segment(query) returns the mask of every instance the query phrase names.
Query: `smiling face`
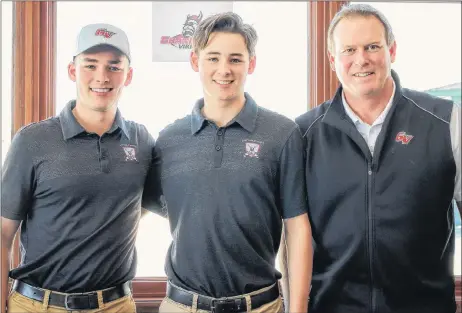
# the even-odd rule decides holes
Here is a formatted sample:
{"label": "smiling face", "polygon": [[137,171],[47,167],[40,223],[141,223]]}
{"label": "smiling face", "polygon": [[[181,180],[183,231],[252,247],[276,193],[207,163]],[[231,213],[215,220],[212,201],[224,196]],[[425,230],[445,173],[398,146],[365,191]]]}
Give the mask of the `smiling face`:
{"label": "smiling face", "polygon": [[76,82],[77,92],[77,104],[94,111],[105,112],[116,108],[118,100],[122,92],[123,88],[131,83],[133,69],[129,67],[129,63],[127,57],[111,51],[105,51],[94,53],[83,53],[77,56],[73,62],[68,65],[68,74],[71,80]]}
{"label": "smiling face", "polygon": [[192,68],[200,74],[200,78],[203,86],[204,96],[211,103],[223,102],[244,101],[244,87],[247,75],[253,73],[256,63],[256,56],[250,57],[244,37],[241,34],[220,32],[213,32],[209,38],[207,44],[203,50],[198,51],[198,53],[192,52],[190,59]]}
{"label": "smiling face", "polygon": [[[393,88],[391,82],[391,63],[394,63],[396,52],[396,41],[388,47],[385,35],[385,29],[382,23],[375,17],[352,16],[343,19],[338,23],[333,33],[333,49],[328,53],[330,63],[332,70],[336,71],[338,79],[341,83],[346,96],[357,98],[380,97],[387,94],[387,88]],[[388,80],[391,84],[386,84]]]}

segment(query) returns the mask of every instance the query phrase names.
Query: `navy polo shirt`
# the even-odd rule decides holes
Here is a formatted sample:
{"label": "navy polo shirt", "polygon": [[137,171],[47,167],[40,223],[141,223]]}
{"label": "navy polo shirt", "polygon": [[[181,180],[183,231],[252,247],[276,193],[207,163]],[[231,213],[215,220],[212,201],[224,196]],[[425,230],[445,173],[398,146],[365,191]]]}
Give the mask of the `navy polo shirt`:
{"label": "navy polo shirt", "polygon": [[76,101],[70,101],[59,116],[26,126],[17,132],[13,139],[3,167],[1,199],[3,217],[21,221],[21,264],[10,272],[11,277],[42,288],[63,292],[84,292],[107,288],[132,279],[136,271],[136,259],[135,240],[142,206],[160,213],[159,158],[155,151],[155,142],[144,126],[124,119],[118,110],[112,128],[101,136],[86,132],[71,113]]}
{"label": "navy polo shirt", "polygon": [[275,283],[282,276],[275,268],[275,259],[279,246],[283,219],[294,217],[306,213],[306,203],[302,136],[296,123],[283,116],[258,106],[249,95],[245,94],[246,100],[244,108],[227,126],[219,128],[200,113],[204,103],[203,98],[197,102],[192,114],[176,121],[161,132],[157,142],[162,158],[162,186],[167,204],[173,241],[167,254],[166,271],[169,280],[182,288],[213,297],[225,297],[247,293]]}

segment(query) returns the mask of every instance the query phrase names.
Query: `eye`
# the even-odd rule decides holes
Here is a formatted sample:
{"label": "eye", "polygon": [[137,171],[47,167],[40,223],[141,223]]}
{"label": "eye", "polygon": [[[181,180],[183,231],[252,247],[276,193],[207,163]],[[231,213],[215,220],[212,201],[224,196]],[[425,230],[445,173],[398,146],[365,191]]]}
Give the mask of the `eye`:
{"label": "eye", "polygon": [[214,57],[212,57],[207,60],[214,63],[217,62],[218,62],[218,58]]}
{"label": "eye", "polygon": [[114,72],[122,70],[120,68],[116,67],[109,67],[109,70]]}
{"label": "eye", "polygon": [[381,47],[381,46],[374,44],[370,45],[367,47],[367,50],[372,51],[376,51],[380,49]]}
{"label": "eye", "polygon": [[342,51],[344,52],[341,53],[348,54],[352,54],[355,50],[352,48],[348,48]]}
{"label": "eye", "polygon": [[90,69],[94,69],[97,68],[93,65],[86,65],[83,67]]}
{"label": "eye", "polygon": [[232,59],[231,58],[231,63],[238,63],[243,62],[239,59],[236,58]]}

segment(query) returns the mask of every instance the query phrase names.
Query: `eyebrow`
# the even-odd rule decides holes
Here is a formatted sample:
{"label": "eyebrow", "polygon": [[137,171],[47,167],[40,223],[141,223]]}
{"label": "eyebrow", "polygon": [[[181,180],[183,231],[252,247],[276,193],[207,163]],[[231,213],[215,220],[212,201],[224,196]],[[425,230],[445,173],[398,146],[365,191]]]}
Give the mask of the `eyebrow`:
{"label": "eyebrow", "polygon": [[[83,61],[93,63],[98,63],[98,60],[96,59],[88,58],[84,58]],[[107,62],[110,64],[117,64],[121,63],[121,62],[120,58],[119,60],[111,60]]]}
{"label": "eyebrow", "polygon": [[378,44],[377,45],[381,43],[378,41],[374,41],[376,42],[373,42],[366,44],[366,46],[374,44]]}
{"label": "eyebrow", "polygon": [[[375,41],[375,42],[368,43],[363,46],[368,46],[374,44],[380,44],[380,43],[379,41]],[[355,47],[354,46],[354,45],[344,45],[343,48]]]}
{"label": "eyebrow", "polygon": [[[221,55],[221,53],[219,52],[210,51],[212,52],[208,52],[207,55]],[[243,57],[245,56],[241,53],[231,53],[230,56],[234,56]]]}

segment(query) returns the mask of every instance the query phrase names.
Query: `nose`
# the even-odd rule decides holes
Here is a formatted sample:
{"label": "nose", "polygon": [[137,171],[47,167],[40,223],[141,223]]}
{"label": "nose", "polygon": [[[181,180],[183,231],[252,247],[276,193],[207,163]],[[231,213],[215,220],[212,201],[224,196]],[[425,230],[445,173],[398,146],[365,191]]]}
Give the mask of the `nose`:
{"label": "nose", "polygon": [[369,61],[368,60],[367,52],[363,49],[358,49],[355,56],[354,63],[359,66],[362,67],[366,66],[367,65]]}
{"label": "nose", "polygon": [[218,71],[220,72],[218,73],[224,76],[230,75],[231,72],[230,67],[227,61],[228,60],[222,60],[219,65]]}
{"label": "nose", "polygon": [[96,81],[99,83],[105,83],[109,82],[109,77],[106,69],[105,68],[101,68],[97,70],[96,77]]}

